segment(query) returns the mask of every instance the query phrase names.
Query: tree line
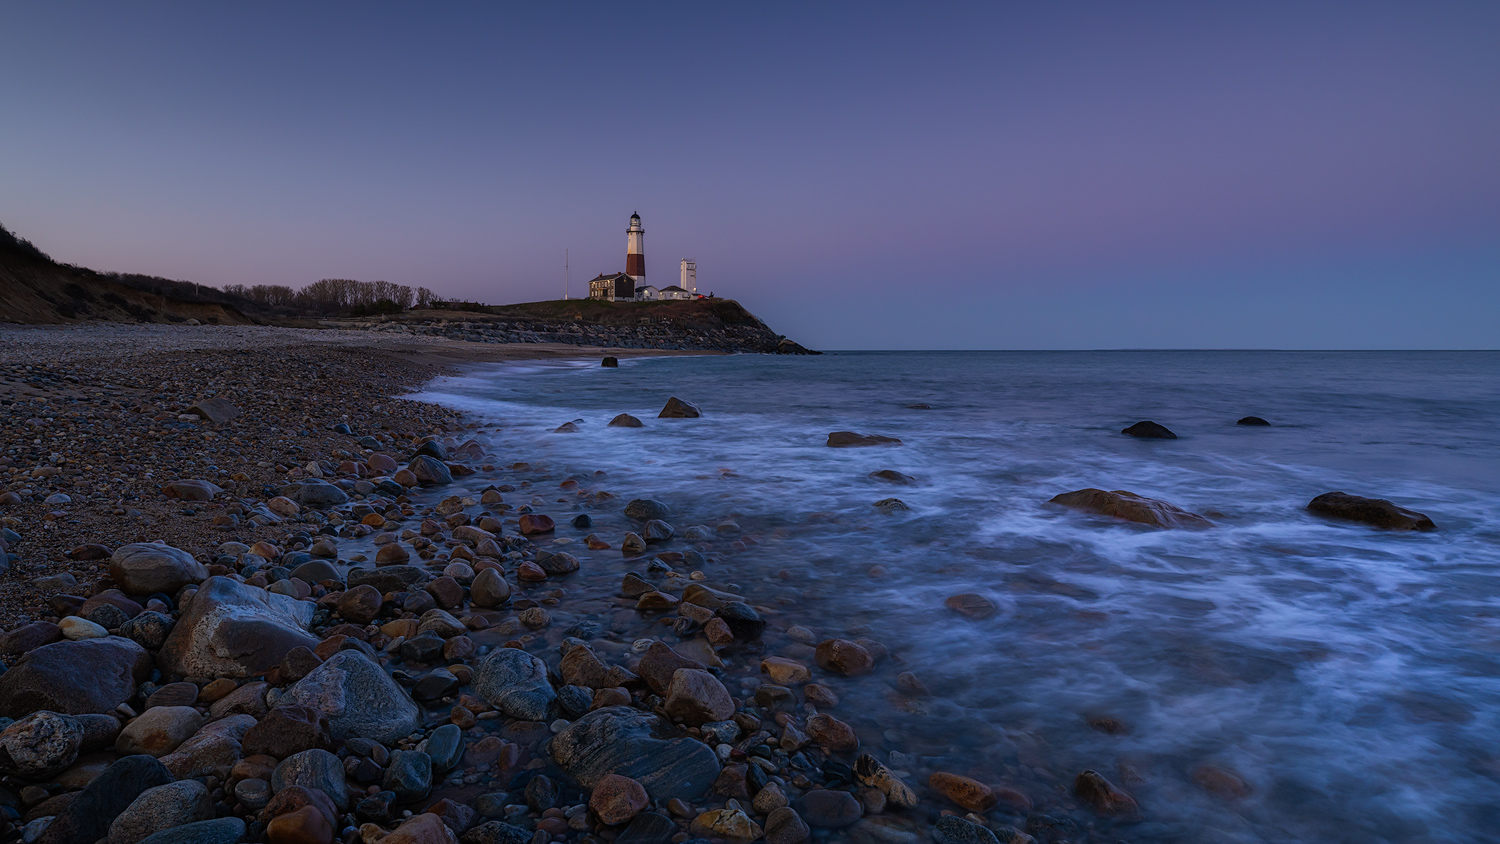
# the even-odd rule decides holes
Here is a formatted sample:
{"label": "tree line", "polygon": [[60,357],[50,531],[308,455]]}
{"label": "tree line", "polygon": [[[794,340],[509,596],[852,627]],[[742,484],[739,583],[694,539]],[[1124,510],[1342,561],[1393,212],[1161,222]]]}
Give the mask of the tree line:
{"label": "tree line", "polygon": [[416,307],[425,309],[437,296],[425,286],[414,288],[385,281],[366,282],[350,279],[323,279],[298,290],[284,285],[225,285],[222,290],[267,307],[281,307],[322,314],[338,314],[347,312],[357,316],[382,313],[395,313]]}

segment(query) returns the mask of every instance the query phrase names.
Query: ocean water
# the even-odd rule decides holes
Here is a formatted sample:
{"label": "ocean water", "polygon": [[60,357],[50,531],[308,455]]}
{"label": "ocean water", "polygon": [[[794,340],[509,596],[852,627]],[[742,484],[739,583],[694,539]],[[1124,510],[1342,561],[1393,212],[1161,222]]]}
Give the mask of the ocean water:
{"label": "ocean water", "polygon": [[[660,499],[674,508],[673,525],[716,528],[705,573],[773,611],[765,652],[796,651],[784,628],[799,623],[824,636],[870,637],[889,647],[892,663],[869,677],[834,684],[844,700],[832,713],[856,726],[866,749],[920,780],[933,768],[967,773],[1026,795],[1030,810],[1007,803],[990,815],[1023,826],[1031,814],[1079,825],[1068,841],[1442,842],[1500,840],[1500,353],[1124,352],[848,353],[802,358],[739,356],[623,360],[618,370],[587,363],[494,366],[432,383],[422,397],[477,413],[501,462],[528,461],[529,470],[464,479],[472,485],[535,477],[533,506],[556,517],[565,542],[573,512],[593,512],[598,533],[616,547],[628,523],[545,484],[571,477],[589,490]],[[1209,516],[1211,530],[1157,530],[1062,510],[1045,503],[1056,494],[1085,487],[1131,490]],[[1389,499],[1433,517],[1437,532],[1390,532],[1317,518],[1303,509],[1314,495],[1335,490]],[[1144,820],[1128,824],[1096,819],[1070,795],[1074,776],[1093,768],[1138,799]],[[577,551],[584,564],[576,589],[608,590],[633,568],[617,551]],[[981,592],[1001,607],[994,617],[976,622],[943,608],[948,595]],[[828,449],[826,435],[839,429],[899,437],[900,447]],[[1119,429],[1144,418],[1168,425],[1179,440],[1133,440]],[[699,403],[702,419],[656,420],[669,395]],[[912,670],[932,694],[916,698],[894,687],[895,671]],[[885,468],[916,477],[915,486],[893,486],[868,476]],[[621,411],[645,420],[642,430],[605,427]],[[898,496],[911,511],[885,516],[872,503]],[[1250,413],[1272,421],[1268,429],[1234,425]],[[1112,735],[1089,725],[1099,717],[1124,725]],[[1204,787],[1224,780],[1229,771],[1245,788]],[[551,433],[576,418],[580,434]]]}

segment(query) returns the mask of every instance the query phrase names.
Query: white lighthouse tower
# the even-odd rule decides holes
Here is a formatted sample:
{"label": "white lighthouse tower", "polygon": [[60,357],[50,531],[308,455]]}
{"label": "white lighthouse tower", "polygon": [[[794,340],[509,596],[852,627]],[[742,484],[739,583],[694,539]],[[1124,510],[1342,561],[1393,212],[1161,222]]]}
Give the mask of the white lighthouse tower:
{"label": "white lighthouse tower", "polygon": [[625,272],[633,278],[638,288],[644,285],[645,269],[643,241],[644,231],[638,214],[632,214],[627,232],[628,238],[626,268]]}

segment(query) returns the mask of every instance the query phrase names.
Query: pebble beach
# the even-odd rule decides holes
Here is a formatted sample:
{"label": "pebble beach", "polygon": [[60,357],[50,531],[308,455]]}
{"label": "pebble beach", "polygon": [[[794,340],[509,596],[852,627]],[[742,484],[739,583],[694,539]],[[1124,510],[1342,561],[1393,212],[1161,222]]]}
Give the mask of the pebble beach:
{"label": "pebble beach", "polygon": [[[0,329],[0,522],[8,561],[1,590],[0,803],[9,840],[65,844],[333,844],[542,844],[553,841],[677,844],[692,840],[796,844],[813,839],[960,844],[1026,841],[1027,796],[957,770],[903,770],[897,759],[862,752],[859,733],[839,716],[840,688],[879,671],[915,700],[926,692],[918,676],[898,670],[877,638],[821,638],[771,595],[742,594],[716,557],[724,526],[685,525],[649,491],[613,487],[607,474],[557,476],[524,454],[496,453],[492,429],[451,409],[401,398],[435,377],[480,362],[624,356],[628,351],[571,346],[474,344],[445,338],[253,327],[88,326]],[[1067,803],[1092,809],[1103,826],[1138,814],[1133,798],[1100,774],[1082,772]],[[1074,821],[1034,814],[1038,823],[1087,834]],[[673,399],[664,414],[694,415],[691,401]]]}

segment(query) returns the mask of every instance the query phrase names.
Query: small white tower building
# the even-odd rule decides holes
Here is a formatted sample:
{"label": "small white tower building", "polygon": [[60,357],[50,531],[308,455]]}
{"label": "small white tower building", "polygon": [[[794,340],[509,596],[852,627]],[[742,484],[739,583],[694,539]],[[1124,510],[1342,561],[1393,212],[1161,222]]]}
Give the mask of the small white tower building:
{"label": "small white tower building", "polygon": [[679,287],[687,291],[691,294],[696,295],[696,262],[688,259],[682,259]]}

